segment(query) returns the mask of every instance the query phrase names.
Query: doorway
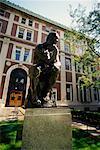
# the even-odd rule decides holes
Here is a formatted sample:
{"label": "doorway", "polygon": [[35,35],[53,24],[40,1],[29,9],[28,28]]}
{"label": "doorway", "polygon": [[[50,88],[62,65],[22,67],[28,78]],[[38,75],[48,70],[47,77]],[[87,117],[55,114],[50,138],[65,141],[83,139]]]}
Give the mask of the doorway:
{"label": "doorway", "polygon": [[24,104],[26,89],[27,78],[27,74],[26,71],[20,68],[16,68],[18,69],[14,69],[11,73],[9,82],[8,91],[7,95],[6,106],[22,106]]}

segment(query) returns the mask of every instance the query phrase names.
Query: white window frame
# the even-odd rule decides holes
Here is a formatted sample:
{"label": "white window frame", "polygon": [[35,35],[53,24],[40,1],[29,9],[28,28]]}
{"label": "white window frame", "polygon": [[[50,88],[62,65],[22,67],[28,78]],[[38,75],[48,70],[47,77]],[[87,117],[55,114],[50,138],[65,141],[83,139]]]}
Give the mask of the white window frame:
{"label": "white window frame", "polygon": [[[32,55],[32,49],[28,47],[21,47],[21,44],[20,46],[18,45],[14,45],[11,58],[12,59],[16,61],[19,61],[25,63],[31,63]],[[27,61],[24,61],[24,59],[25,49],[29,50],[29,56]],[[20,53],[20,60],[16,60],[15,57],[16,59],[16,49],[19,48],[21,52]]]}
{"label": "white window frame", "polygon": [[[0,16],[5,16],[5,10],[1,9],[0,10]],[[4,11],[3,15],[1,15],[1,11]]]}
{"label": "white window frame", "polygon": [[[12,59],[16,61],[20,61],[21,59],[21,54],[22,48],[17,46],[14,46],[14,48],[12,54]],[[19,50],[20,52],[20,59],[18,60],[16,60],[16,50]]]}
{"label": "white window frame", "polygon": [[[68,43],[64,43],[64,50],[66,53],[70,53],[70,44]],[[65,48],[67,45],[67,49]]]}
{"label": "white window frame", "polygon": [[[25,31],[25,29],[20,27],[19,26],[18,35],[17,34],[18,38],[23,39],[24,39]],[[23,30],[23,38],[20,38],[19,36],[20,30]]]}
{"label": "white window frame", "polygon": [[[30,49],[25,48],[24,50],[23,61],[24,62],[29,62],[30,60]],[[29,54],[27,59],[25,61],[24,58],[26,49],[28,52],[29,50]]]}
{"label": "white window frame", "polygon": [[[69,58],[65,58],[65,68],[66,70],[70,70],[71,72],[72,68],[71,63],[71,59]],[[66,61],[69,67],[69,69],[66,69]]]}
{"label": "white window frame", "polygon": [[[29,19],[28,22],[28,26],[32,27],[33,25],[33,20]],[[29,22],[32,21],[32,25],[29,25]]]}
{"label": "white window frame", "polygon": [[[22,17],[21,20],[22,25],[23,24],[26,24],[26,18]],[[24,19],[25,19],[25,23],[22,22],[23,20]]]}
{"label": "white window frame", "polygon": [[[30,41],[32,40],[32,31],[27,30],[27,31],[26,36],[26,40]],[[30,40],[27,39],[27,37],[30,37],[28,36],[27,35],[27,33],[31,33],[31,35]]]}
{"label": "white window frame", "polygon": [[72,102],[73,98],[72,96],[74,95],[72,94],[73,90],[72,90],[73,88],[72,84],[66,84],[66,86],[69,85],[71,87],[69,87],[70,99],[67,99],[67,86],[66,89],[66,99],[70,101],[71,100]]}

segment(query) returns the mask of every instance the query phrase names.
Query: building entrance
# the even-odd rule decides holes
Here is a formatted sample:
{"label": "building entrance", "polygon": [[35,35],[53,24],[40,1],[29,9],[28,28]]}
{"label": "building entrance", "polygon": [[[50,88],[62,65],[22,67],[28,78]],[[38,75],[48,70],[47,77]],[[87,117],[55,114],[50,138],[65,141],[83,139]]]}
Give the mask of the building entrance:
{"label": "building entrance", "polygon": [[15,69],[11,72],[9,84],[7,96],[6,106],[20,106],[24,104],[26,89],[27,78],[27,74],[23,69],[19,68],[18,68],[16,69]]}

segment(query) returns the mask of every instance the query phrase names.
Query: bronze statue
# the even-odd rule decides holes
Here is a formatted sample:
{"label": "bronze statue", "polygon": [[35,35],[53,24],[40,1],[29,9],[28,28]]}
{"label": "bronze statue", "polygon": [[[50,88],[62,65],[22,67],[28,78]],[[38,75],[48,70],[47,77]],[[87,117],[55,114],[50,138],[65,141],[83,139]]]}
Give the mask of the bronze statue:
{"label": "bronze statue", "polygon": [[49,94],[49,98],[50,96],[50,92],[52,89],[52,88],[56,81],[58,73],[59,73],[60,68],[61,64],[59,58],[59,50],[56,44],[57,44],[59,37],[59,35],[55,32],[51,32],[47,37],[46,42],[45,42],[42,44],[37,45],[37,47],[35,49],[34,57],[34,61],[33,65],[29,70],[30,82],[30,86],[28,92],[27,99],[30,106],[28,107],[45,107],[45,105],[48,101],[47,95]]}

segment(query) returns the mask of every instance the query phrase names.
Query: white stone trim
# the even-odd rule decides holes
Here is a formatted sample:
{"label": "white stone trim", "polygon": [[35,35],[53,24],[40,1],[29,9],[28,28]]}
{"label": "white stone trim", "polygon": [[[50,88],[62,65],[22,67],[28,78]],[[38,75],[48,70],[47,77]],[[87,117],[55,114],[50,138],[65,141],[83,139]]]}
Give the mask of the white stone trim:
{"label": "white stone trim", "polygon": [[5,62],[8,50],[10,39],[5,37],[3,41],[3,42],[0,55],[0,64],[2,64],[0,67],[0,83],[1,85],[3,71],[4,70]]}
{"label": "white stone trim", "polygon": [[[24,34],[23,39],[25,39],[26,41],[27,33],[28,29],[27,28],[23,28],[24,30]],[[30,39],[30,41],[31,41],[31,40]]]}
{"label": "white stone trim", "polygon": [[30,49],[29,58],[29,63],[31,63],[32,57],[32,49]]}
{"label": "white stone trim", "polygon": [[[26,72],[28,76],[28,67],[27,69],[27,67],[23,65],[17,65],[19,64],[15,65],[14,65],[9,68],[7,72],[5,81],[3,93],[2,100],[2,106],[4,107],[6,103],[7,95],[9,83],[11,73],[14,69],[19,68],[24,69]],[[27,95],[29,86],[30,82],[30,81],[29,77],[27,76],[26,90],[25,98]]]}
{"label": "white stone trim", "polygon": [[[29,20],[30,19],[26,18],[26,23],[24,24],[28,26]],[[23,17],[22,16],[22,18],[23,18]]]}
{"label": "white stone trim", "polygon": [[61,32],[60,30],[60,51],[64,51],[64,32]]}
{"label": "white stone trim", "polygon": [[65,56],[62,52],[60,55],[61,65],[61,101],[65,101],[66,99],[66,82],[65,69]]}
{"label": "white stone trim", "polygon": [[37,43],[40,44],[41,43],[42,33],[42,24],[40,22],[39,25],[38,36]]}
{"label": "white stone trim", "polygon": [[8,23],[7,29],[6,32],[7,35],[11,35],[12,28],[13,24],[14,18],[15,15],[12,13],[11,12],[10,17]]}

